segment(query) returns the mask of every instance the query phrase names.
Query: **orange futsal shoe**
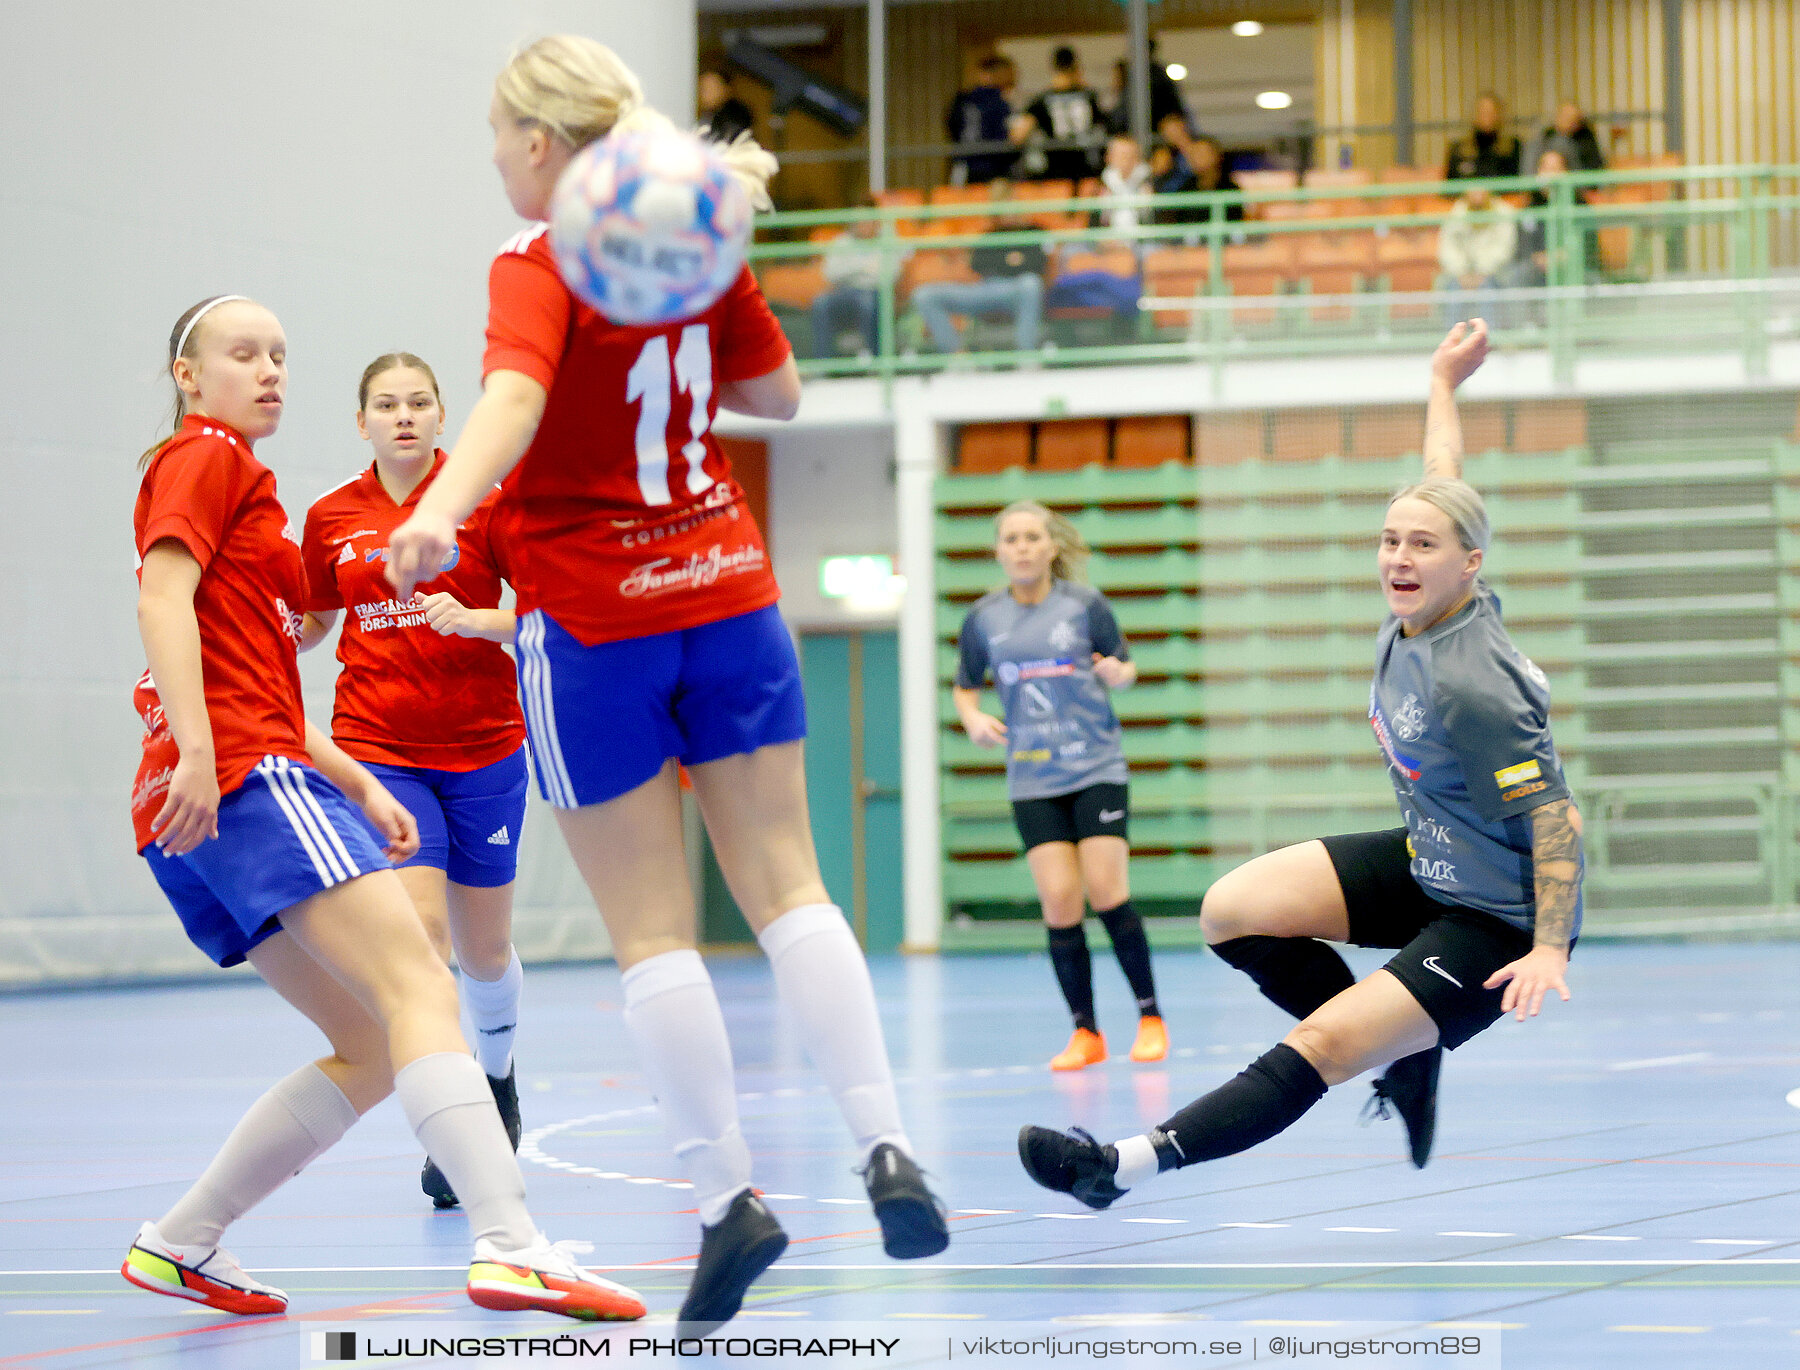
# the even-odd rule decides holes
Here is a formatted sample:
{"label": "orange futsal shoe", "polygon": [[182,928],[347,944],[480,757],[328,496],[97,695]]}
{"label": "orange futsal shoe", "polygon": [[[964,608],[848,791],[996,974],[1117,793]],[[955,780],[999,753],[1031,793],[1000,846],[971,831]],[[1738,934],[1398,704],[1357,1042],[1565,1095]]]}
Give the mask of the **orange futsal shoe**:
{"label": "orange futsal shoe", "polygon": [[1107,1048],[1103,1035],[1084,1028],[1076,1028],[1066,1048],[1051,1060],[1050,1067],[1053,1071],[1073,1071],[1104,1062],[1107,1058]]}
{"label": "orange futsal shoe", "polygon": [[284,1292],[250,1277],[232,1255],[223,1248],[198,1246],[180,1248],[165,1242],[154,1222],[143,1222],[120,1269],[124,1279],[148,1291],[186,1299],[212,1308],[239,1315],[284,1314],[289,1300]]}
{"label": "orange futsal shoe", "polygon": [[604,1279],[579,1265],[572,1254],[592,1249],[591,1244],[568,1241],[553,1243],[541,1237],[535,1245],[515,1252],[502,1252],[488,1239],[477,1240],[466,1291],[472,1302],[487,1309],[505,1311],[546,1311],[581,1320],[631,1321],[644,1317],[647,1310],[642,1298],[631,1289]]}
{"label": "orange futsal shoe", "polygon": [[1162,1061],[1168,1053],[1168,1037],[1164,1021],[1158,1016],[1147,1015],[1140,1018],[1136,1038],[1130,1052],[1130,1059],[1136,1063]]}

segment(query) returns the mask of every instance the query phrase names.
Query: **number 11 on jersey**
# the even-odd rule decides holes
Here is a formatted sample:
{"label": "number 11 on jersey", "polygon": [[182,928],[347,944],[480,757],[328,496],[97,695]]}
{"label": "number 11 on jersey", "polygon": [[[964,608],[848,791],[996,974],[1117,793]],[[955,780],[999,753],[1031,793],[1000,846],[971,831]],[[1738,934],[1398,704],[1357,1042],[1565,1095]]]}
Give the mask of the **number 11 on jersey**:
{"label": "number 11 on jersey", "polygon": [[690,324],[683,328],[671,365],[668,336],[662,334],[648,339],[627,376],[627,401],[641,401],[635,440],[639,489],[646,506],[666,505],[673,502],[669,481],[672,458],[668,428],[675,388],[690,396],[689,437],[679,450],[687,463],[686,492],[691,496],[701,495],[715,483],[703,468],[707,449],[703,440],[710,425],[709,403],[713,384],[708,324]]}

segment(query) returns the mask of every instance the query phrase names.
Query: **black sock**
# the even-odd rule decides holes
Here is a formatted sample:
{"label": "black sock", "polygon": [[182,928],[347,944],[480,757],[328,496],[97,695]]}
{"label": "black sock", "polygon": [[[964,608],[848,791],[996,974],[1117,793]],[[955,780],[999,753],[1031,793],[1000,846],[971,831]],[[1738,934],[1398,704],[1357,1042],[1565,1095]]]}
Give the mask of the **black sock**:
{"label": "black sock", "polygon": [[1332,998],[1355,984],[1355,977],[1341,956],[1326,943],[1313,938],[1253,935],[1232,939],[1213,945],[1210,949],[1227,962],[1250,976],[1266,998],[1299,1020],[1306,1018]]}
{"label": "black sock", "polygon": [[1231,1080],[1180,1110],[1151,1134],[1162,1171],[1236,1154],[1274,1136],[1293,1124],[1325,1094],[1327,1088],[1317,1071],[1301,1054],[1284,1044],[1278,1044]]}
{"label": "black sock", "polygon": [[1093,1000],[1091,959],[1084,926],[1079,924],[1065,928],[1047,928],[1049,950],[1056,976],[1077,1028],[1097,1031]]}
{"label": "black sock", "polygon": [[1160,1016],[1156,998],[1150,951],[1142,920],[1129,899],[1112,909],[1097,912],[1109,935],[1116,957],[1131,987],[1141,1016]]}

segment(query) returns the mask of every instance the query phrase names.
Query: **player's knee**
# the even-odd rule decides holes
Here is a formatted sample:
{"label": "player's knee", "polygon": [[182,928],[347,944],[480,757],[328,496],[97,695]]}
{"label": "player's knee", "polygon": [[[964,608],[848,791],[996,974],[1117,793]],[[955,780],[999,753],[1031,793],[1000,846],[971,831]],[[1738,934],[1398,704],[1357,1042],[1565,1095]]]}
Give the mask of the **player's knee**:
{"label": "player's knee", "polygon": [[1341,1029],[1330,1024],[1307,1019],[1297,1025],[1284,1040],[1289,1047],[1298,1052],[1314,1067],[1327,1085],[1335,1085],[1353,1077],[1361,1068],[1356,1064],[1361,1054],[1360,1045]]}
{"label": "player's knee", "polygon": [[1249,931],[1241,900],[1235,897],[1235,882],[1229,874],[1209,887],[1202,899],[1200,922],[1203,936],[1208,945],[1214,945],[1246,935]]}
{"label": "player's knee", "polygon": [[1085,911],[1085,901],[1079,884],[1059,884],[1040,889],[1039,894],[1045,922],[1052,927],[1069,927],[1081,922]]}

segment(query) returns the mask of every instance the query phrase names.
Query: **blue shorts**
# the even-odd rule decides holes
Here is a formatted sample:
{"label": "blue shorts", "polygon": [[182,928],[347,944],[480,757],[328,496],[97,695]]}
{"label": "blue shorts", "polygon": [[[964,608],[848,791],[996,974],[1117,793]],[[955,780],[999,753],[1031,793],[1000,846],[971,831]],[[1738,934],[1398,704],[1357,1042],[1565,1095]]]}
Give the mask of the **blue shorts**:
{"label": "blue shorts", "polygon": [[430,866],[445,871],[448,880],[466,887],[489,888],[511,884],[516,874],[518,844],[526,807],[528,778],[524,746],[496,763],[467,772],[363,763],[416,819],[420,837],[420,851],[402,866]]}
{"label": "blue shorts", "polygon": [[794,644],[774,605],[756,611],[688,629],[585,646],[539,609],[520,618],[517,640],[520,693],[540,789],[551,805],[568,810],[613,799],[652,779],[670,757],[690,766],[805,738],[804,694]]}
{"label": "blue shorts", "polygon": [[266,756],[236,790],[222,798],[217,816],[219,835],[179,858],[164,854],[154,842],[142,849],[152,874],[176,910],[191,941],[222,967],[239,964],[249,950],[281,929],[278,915],[320,892],[372,871],[390,869],[390,864],[360,811],[323,774],[286,757]]}

